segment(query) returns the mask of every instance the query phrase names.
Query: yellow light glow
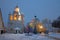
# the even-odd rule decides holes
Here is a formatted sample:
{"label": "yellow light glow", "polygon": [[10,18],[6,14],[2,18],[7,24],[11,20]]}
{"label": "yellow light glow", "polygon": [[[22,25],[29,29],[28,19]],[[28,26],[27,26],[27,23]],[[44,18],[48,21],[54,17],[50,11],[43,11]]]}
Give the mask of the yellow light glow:
{"label": "yellow light glow", "polygon": [[15,8],[15,11],[18,12],[19,12],[19,8]]}
{"label": "yellow light glow", "polygon": [[10,19],[11,20],[13,20],[13,16],[11,14]]}
{"label": "yellow light glow", "polygon": [[46,30],[42,24],[37,24],[37,32],[45,32]]}
{"label": "yellow light glow", "polygon": [[17,20],[17,17],[14,17],[14,20]]}
{"label": "yellow light glow", "polygon": [[18,19],[19,20],[21,21],[21,19],[22,21],[21,16],[19,16]]}
{"label": "yellow light glow", "polygon": [[43,26],[39,24],[38,26],[41,30],[43,27]]}
{"label": "yellow light glow", "polygon": [[32,22],[30,22],[29,26],[30,24],[30,27],[34,28],[34,26]]}
{"label": "yellow light glow", "polygon": [[32,28],[33,24],[32,23],[29,24]]}
{"label": "yellow light glow", "polygon": [[14,14],[14,20],[17,20],[17,14]]}
{"label": "yellow light glow", "polygon": [[43,27],[44,26],[40,26],[41,30]]}

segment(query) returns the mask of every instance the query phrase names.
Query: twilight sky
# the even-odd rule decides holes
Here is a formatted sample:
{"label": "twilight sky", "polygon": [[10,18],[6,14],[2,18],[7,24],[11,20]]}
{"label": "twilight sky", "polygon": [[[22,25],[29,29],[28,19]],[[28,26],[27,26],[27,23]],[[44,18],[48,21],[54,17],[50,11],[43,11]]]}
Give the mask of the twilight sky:
{"label": "twilight sky", "polygon": [[8,15],[9,13],[13,13],[14,9],[16,6],[17,4],[21,10],[21,11],[24,15],[25,24],[30,21],[32,20],[30,19],[33,19],[35,15],[41,20],[39,21],[41,21],[46,18],[51,19],[49,20],[53,20],[56,19],[59,15],[60,17],[60,0],[0,0],[0,7],[2,11],[3,19],[6,27],[8,20]]}

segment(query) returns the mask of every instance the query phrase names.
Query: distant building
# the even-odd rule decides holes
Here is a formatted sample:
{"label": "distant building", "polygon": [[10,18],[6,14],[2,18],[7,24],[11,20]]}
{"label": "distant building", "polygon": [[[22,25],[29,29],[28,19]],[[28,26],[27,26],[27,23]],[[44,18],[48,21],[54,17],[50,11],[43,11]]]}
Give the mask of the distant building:
{"label": "distant building", "polygon": [[0,9],[0,33],[3,33],[5,29],[4,30],[4,25],[2,16],[1,7]]}
{"label": "distant building", "polygon": [[53,28],[53,31],[56,32],[60,33],[60,17],[59,15],[57,19],[53,20],[52,24]]}
{"label": "distant building", "polygon": [[21,14],[21,12],[18,6],[17,5],[13,12],[13,14],[10,13],[9,15],[8,22],[8,28],[9,32],[11,32],[18,33],[16,32],[20,33],[23,33],[24,31],[24,16],[25,15]]}

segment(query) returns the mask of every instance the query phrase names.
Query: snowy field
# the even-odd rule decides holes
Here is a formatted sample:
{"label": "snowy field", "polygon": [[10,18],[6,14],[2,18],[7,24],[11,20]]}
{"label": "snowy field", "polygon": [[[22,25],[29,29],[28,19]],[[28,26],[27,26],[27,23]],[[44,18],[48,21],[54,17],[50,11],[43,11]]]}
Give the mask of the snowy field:
{"label": "snowy field", "polygon": [[[35,34],[37,35],[33,34],[30,36],[29,36],[25,34],[10,34],[6,33],[1,35],[0,33],[0,40],[56,40],[58,39],[51,38],[42,34]],[[49,37],[51,35],[52,36],[54,35],[49,34]],[[59,35],[60,35],[60,34],[59,33]]]}
{"label": "snowy field", "polygon": [[59,38],[60,40],[60,33],[51,33],[48,35],[56,38]]}

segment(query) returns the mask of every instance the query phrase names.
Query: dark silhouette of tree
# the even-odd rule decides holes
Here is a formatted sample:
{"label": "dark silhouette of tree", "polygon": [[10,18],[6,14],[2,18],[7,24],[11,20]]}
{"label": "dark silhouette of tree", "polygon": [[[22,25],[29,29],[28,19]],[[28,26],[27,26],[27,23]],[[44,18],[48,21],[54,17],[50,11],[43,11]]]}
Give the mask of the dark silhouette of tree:
{"label": "dark silhouette of tree", "polygon": [[55,20],[52,22],[52,26],[58,28],[60,28],[60,16],[56,19],[58,20]]}
{"label": "dark silhouette of tree", "polygon": [[60,21],[60,16],[58,18]]}

